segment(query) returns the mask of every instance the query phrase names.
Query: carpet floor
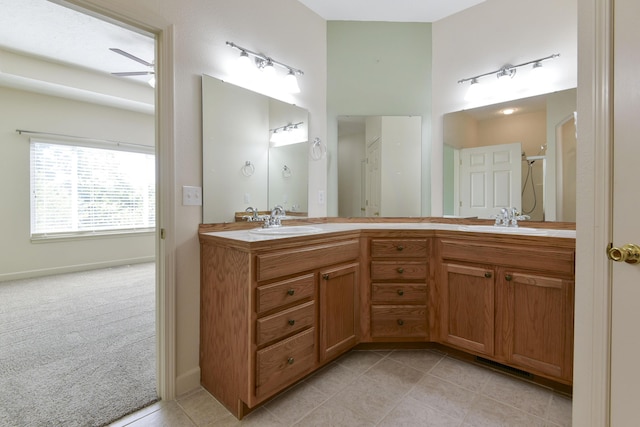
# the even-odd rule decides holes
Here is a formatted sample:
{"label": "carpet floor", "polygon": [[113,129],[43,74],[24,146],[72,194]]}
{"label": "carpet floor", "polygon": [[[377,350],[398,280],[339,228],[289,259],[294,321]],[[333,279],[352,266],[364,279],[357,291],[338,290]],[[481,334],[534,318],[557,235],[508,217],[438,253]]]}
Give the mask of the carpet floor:
{"label": "carpet floor", "polygon": [[155,263],[132,265],[31,279],[0,282],[0,426],[83,426],[101,426],[143,407],[157,400],[156,390],[155,305]]}

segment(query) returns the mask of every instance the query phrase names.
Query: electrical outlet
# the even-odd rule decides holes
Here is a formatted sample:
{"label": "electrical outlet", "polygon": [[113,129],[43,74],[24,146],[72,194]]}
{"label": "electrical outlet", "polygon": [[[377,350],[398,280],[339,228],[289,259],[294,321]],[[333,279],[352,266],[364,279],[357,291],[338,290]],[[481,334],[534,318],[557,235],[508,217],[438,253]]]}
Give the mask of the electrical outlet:
{"label": "electrical outlet", "polygon": [[187,186],[183,186],[183,206],[202,206],[202,187]]}
{"label": "electrical outlet", "polygon": [[325,191],[323,190],[319,190],[318,193],[318,204],[323,205],[325,202]]}

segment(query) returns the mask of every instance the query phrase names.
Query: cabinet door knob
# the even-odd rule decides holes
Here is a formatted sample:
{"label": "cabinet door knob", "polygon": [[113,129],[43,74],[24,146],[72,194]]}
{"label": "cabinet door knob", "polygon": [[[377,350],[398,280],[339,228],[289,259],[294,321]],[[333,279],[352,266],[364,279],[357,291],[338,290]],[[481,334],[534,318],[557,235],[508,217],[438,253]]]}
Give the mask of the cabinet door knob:
{"label": "cabinet door knob", "polygon": [[484,277],[486,278],[490,278],[492,277],[492,273],[487,271],[487,272],[484,273]]}
{"label": "cabinet door knob", "polygon": [[295,320],[294,319],[290,319],[289,321],[288,319],[288,324],[292,326],[295,324]]}
{"label": "cabinet door knob", "polygon": [[324,280],[329,280],[330,277],[329,274],[323,274],[322,277]]}
{"label": "cabinet door knob", "polygon": [[293,296],[295,292],[294,289],[289,289],[287,292],[288,295]]}
{"label": "cabinet door knob", "polygon": [[400,267],[398,267],[397,270],[398,273],[402,274],[404,272],[404,268]]}
{"label": "cabinet door knob", "polygon": [[398,289],[397,292],[397,293],[399,296],[403,296],[404,295],[404,291],[402,289]]}
{"label": "cabinet door knob", "polygon": [[397,251],[401,251],[405,248],[401,245],[399,245],[396,247]]}
{"label": "cabinet door knob", "polygon": [[505,280],[507,281],[511,281],[513,278],[511,274],[506,274],[505,276]]}
{"label": "cabinet door knob", "polygon": [[400,326],[404,325],[404,321],[402,319],[398,319],[397,322],[398,325]]}
{"label": "cabinet door knob", "polygon": [[291,365],[294,363],[294,359],[293,357],[289,357],[287,360],[287,362],[290,366]]}

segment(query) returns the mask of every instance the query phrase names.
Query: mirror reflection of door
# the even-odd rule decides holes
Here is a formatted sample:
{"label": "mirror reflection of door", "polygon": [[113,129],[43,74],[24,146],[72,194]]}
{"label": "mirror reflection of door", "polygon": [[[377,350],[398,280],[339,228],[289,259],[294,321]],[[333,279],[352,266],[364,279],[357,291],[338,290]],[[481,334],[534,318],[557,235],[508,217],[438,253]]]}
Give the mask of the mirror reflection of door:
{"label": "mirror reflection of door", "polygon": [[380,216],[381,182],[381,174],[380,165],[381,161],[380,157],[381,147],[380,138],[376,137],[367,147],[367,158],[366,156],[367,171],[365,185],[366,192],[365,211],[365,216],[369,217],[376,216]]}
{"label": "mirror reflection of door", "polygon": [[396,217],[421,216],[421,176],[422,118],[418,116],[343,116],[338,118],[338,216],[343,217],[373,216]]}
{"label": "mirror reflection of door", "polygon": [[460,150],[460,215],[469,217],[490,218],[499,213],[501,209],[514,207],[521,211],[521,143],[508,144],[471,148]]}

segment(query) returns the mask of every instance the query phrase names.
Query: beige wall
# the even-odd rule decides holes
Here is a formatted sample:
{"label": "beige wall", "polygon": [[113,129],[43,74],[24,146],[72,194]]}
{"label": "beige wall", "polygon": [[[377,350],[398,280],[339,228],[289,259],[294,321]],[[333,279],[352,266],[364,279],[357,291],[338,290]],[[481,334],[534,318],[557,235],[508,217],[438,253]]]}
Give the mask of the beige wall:
{"label": "beige wall", "polygon": [[2,241],[0,248],[0,280],[6,280],[52,274],[153,260],[155,250],[153,232],[135,236],[125,235],[94,238],[90,239],[56,240],[34,242],[30,241],[30,197],[29,136],[25,134],[19,135],[15,129],[21,129],[120,141],[154,146],[154,119],[153,115],[24,91],[0,87],[0,180],[0,197],[3,205],[0,226]]}

